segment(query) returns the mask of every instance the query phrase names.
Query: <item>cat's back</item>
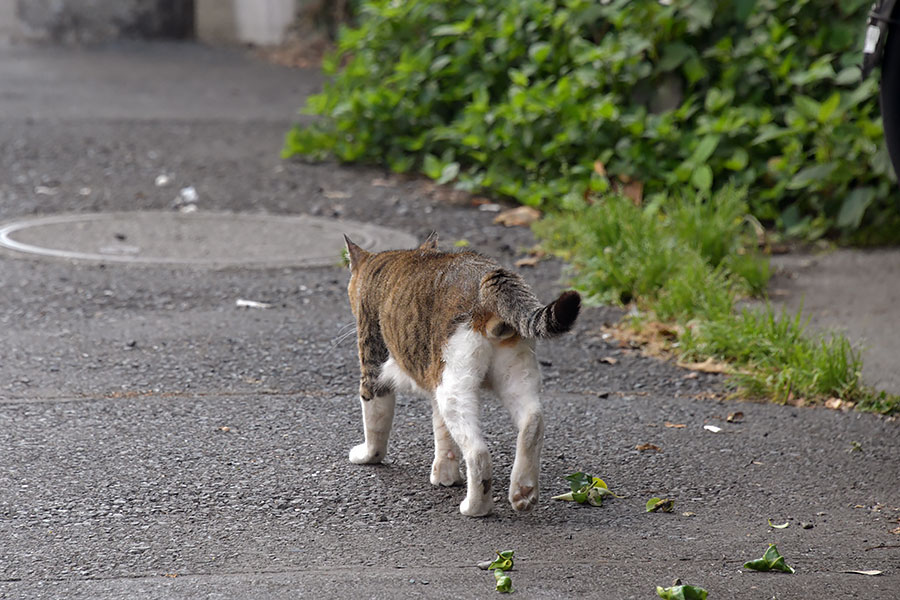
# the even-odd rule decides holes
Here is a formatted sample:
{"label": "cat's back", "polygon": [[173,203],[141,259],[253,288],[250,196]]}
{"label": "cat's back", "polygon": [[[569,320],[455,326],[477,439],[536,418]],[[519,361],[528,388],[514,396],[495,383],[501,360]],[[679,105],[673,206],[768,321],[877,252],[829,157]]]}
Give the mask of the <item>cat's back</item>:
{"label": "cat's back", "polygon": [[456,307],[465,306],[469,308],[477,301],[481,280],[488,273],[501,267],[496,262],[487,257],[471,251],[443,251],[426,249],[384,251],[374,256],[367,266],[367,275],[365,283],[368,292],[374,292],[379,298],[379,303],[396,306],[400,308],[412,301],[416,303],[440,299],[443,305]]}

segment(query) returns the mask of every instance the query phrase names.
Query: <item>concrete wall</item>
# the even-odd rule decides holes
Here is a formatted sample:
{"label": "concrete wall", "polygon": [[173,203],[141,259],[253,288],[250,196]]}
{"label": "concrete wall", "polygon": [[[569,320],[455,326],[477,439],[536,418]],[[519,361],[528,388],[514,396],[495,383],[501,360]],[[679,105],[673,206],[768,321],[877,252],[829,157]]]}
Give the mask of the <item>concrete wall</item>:
{"label": "concrete wall", "polygon": [[66,43],[94,43],[123,38],[179,38],[192,37],[194,29],[194,0],[17,0],[16,10],[19,30],[24,38]]}
{"label": "concrete wall", "polygon": [[6,43],[20,37],[18,17],[17,16],[17,0],[0,0],[0,43]]}
{"label": "concrete wall", "polygon": [[0,42],[22,39],[63,43],[96,43],[125,38],[196,38],[209,44],[229,44],[250,43],[260,45],[278,44],[284,41],[287,29],[295,19],[298,9],[313,0],[0,0]]}
{"label": "concrete wall", "polygon": [[278,44],[284,40],[287,28],[294,21],[299,5],[297,0],[196,0],[196,35],[199,40],[212,44],[250,43],[260,45]]}

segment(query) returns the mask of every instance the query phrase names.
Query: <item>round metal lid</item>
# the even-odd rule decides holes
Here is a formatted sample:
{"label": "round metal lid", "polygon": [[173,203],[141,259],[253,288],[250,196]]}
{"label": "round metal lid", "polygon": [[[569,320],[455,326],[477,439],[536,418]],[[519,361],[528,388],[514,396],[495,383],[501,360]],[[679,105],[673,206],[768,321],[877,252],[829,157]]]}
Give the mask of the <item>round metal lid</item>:
{"label": "round metal lid", "polygon": [[305,215],[264,215],[204,212],[189,213],[150,211],[98,213],[63,214],[28,218],[0,225],[0,247],[19,253],[63,259],[118,263],[204,266],[208,267],[247,266],[269,267],[278,266],[320,267],[340,264],[344,233],[360,246],[372,251],[414,247],[418,241],[408,233],[370,224],[321,218]]}

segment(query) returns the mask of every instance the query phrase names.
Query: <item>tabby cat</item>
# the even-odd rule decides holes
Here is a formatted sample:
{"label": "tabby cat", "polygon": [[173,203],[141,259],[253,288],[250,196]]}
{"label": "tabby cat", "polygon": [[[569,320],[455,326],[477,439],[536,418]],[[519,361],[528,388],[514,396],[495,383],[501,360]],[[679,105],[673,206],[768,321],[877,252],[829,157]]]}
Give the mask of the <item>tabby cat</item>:
{"label": "tabby cat", "polygon": [[446,252],[438,250],[434,235],[416,249],[369,253],[345,237],[351,270],[348,293],[352,311],[356,318],[361,376],[359,390],[363,416],[365,441],[351,449],[348,459],[355,464],[379,463],[385,458],[395,405],[395,390],[412,391],[432,399],[435,452],[430,479],[433,485],[451,486],[462,483],[459,458],[466,460],[467,496],[460,506],[461,514],[478,517],[492,512],[492,464],[479,422],[479,391],[481,387],[493,388],[519,428],[508,498],[515,511],[530,511],[538,501],[540,460],[544,427],[539,398],[540,378],[533,340],[562,334],[572,327],[581,307],[578,292],[566,291],[552,304],[542,305],[521,277],[488,258],[471,251]]}

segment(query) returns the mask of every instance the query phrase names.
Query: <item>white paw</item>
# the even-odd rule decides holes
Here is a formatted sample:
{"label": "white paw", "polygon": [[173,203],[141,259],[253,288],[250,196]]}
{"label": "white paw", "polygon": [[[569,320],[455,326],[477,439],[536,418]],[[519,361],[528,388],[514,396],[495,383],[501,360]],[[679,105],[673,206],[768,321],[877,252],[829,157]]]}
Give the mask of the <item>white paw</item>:
{"label": "white paw", "polygon": [[517,511],[526,512],[532,510],[538,501],[539,493],[537,485],[525,485],[513,482],[510,487],[509,498],[510,503],[513,509]]}
{"label": "white paw", "polygon": [[349,459],[351,463],[358,464],[376,464],[382,462],[385,452],[372,449],[370,449],[364,442],[352,448],[349,453]]}
{"label": "white paw", "polygon": [[491,513],[493,509],[493,501],[492,496],[488,495],[472,499],[469,495],[460,505],[460,511],[463,515],[471,517],[478,517],[485,516]]}
{"label": "white paw", "polygon": [[431,485],[449,487],[459,485],[463,482],[463,478],[460,473],[460,464],[459,460],[443,459],[435,458],[433,463],[430,478]]}
{"label": "white paw", "polygon": [[478,517],[487,515],[491,513],[493,508],[492,485],[492,479],[486,478],[474,485],[470,480],[465,500],[460,505],[460,512],[464,515],[472,517]]}

